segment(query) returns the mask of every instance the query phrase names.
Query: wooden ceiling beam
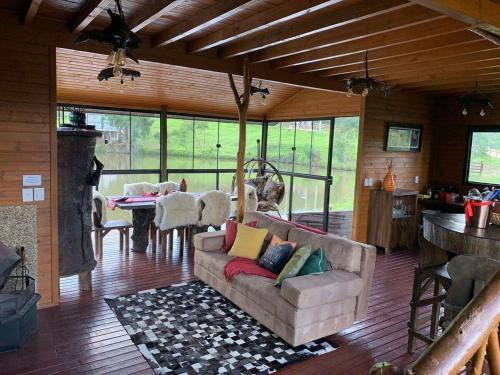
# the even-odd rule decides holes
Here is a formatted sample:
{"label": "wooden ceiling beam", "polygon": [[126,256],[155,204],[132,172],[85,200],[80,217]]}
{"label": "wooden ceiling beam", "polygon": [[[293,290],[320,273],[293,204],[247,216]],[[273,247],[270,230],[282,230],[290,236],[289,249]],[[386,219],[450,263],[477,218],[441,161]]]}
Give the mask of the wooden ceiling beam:
{"label": "wooden ceiling beam", "polygon": [[494,81],[498,81],[500,78],[500,73],[496,74],[486,75],[473,75],[475,74],[467,75],[463,75],[459,77],[444,79],[436,81],[426,82],[425,85],[421,83],[414,84],[410,83],[401,83],[396,86],[402,87],[401,86],[407,89],[424,89],[442,86],[452,84],[458,84],[465,83],[469,84],[472,82],[478,82],[480,87],[483,82],[487,84],[489,82]]}
{"label": "wooden ceiling beam", "polygon": [[371,17],[366,19],[344,25],[337,28],[290,41],[254,52],[250,56],[250,62],[255,63],[262,62],[310,51],[317,49],[351,41],[387,32],[393,31],[425,22],[432,18],[439,17],[438,13],[416,5],[406,7],[386,8],[383,12],[379,12]]}
{"label": "wooden ceiling beam", "polygon": [[219,55],[223,58],[228,58],[238,56],[264,48],[282,43],[298,38],[333,29],[342,25],[364,19],[377,14],[383,13],[390,9],[409,6],[406,1],[396,0],[373,1],[353,0],[346,4],[331,10],[320,13],[315,17],[311,17],[289,23],[278,25],[252,38],[243,40],[222,48]]}
{"label": "wooden ceiling beam", "polygon": [[[466,30],[462,30],[454,33],[439,35],[435,37],[398,44],[370,50],[369,55],[370,62],[380,60],[393,58],[421,52],[436,50],[448,46],[455,46],[464,45],[464,49],[468,43],[477,42],[478,38],[473,34]],[[307,64],[300,65],[294,69],[298,72],[303,72],[325,71],[339,67],[358,65],[363,61],[365,52],[364,51],[351,54],[343,55]]]}
{"label": "wooden ceiling beam", "polygon": [[[474,90],[477,81],[472,79],[468,81],[464,82],[453,83],[440,85],[439,86],[427,87],[414,90],[420,92],[426,92],[439,91],[457,89],[463,89],[467,91],[471,91]],[[496,86],[500,85],[500,78],[496,78],[487,82],[479,82],[479,86],[485,89],[491,86]]]}
{"label": "wooden ceiling beam", "polygon": [[136,14],[132,16],[129,22],[132,31],[137,32],[146,27],[150,24],[159,19],[164,15],[176,7],[185,0],[155,0],[153,4],[148,4],[148,6],[141,7],[141,10]]}
{"label": "wooden ceiling beam", "polygon": [[156,35],[153,39],[153,46],[158,47],[167,45],[178,41],[219,22],[239,12],[244,6],[256,1],[258,0],[219,0],[212,6],[202,11],[197,13],[195,17],[191,20],[185,20],[166,30]]}
{"label": "wooden ceiling beam", "polygon": [[201,52],[236,40],[269,28],[277,24],[291,21],[299,17],[319,10],[332,5],[342,0],[299,0],[297,1],[288,1],[264,12],[259,12],[233,25],[229,25],[223,29],[198,38],[188,43],[187,48],[189,53]]}
{"label": "wooden ceiling beam", "polygon": [[384,81],[390,85],[404,85],[414,87],[422,87],[428,85],[433,81],[459,80],[465,77],[483,77],[499,75],[500,71],[498,67],[488,67],[486,68],[478,68],[475,70],[465,72],[461,71],[442,72],[441,74],[424,74],[401,78],[399,79],[394,79],[386,78]]}
{"label": "wooden ceiling beam", "polygon": [[282,68],[302,65],[309,63],[328,59],[339,56],[361,52],[368,50],[371,51],[376,49],[429,38],[462,30],[466,30],[468,26],[458,21],[441,16],[427,22],[406,28],[387,33],[379,34],[355,40],[294,55],[279,59],[273,61],[272,66],[276,68]]}
{"label": "wooden ceiling beam", "polygon": [[382,81],[401,80],[412,80],[421,77],[431,75],[438,76],[454,72],[458,73],[462,73],[465,75],[478,70],[493,68],[499,69],[500,65],[500,59],[490,59],[492,60],[480,61],[481,62],[473,61],[471,62],[453,65],[445,65],[443,64],[423,69],[414,69],[400,72],[386,72],[386,74],[376,76],[377,79]]}
{"label": "wooden ceiling beam", "polygon": [[30,0],[26,9],[26,11],[24,17],[24,24],[27,25],[31,23],[34,19],[39,9],[42,2],[42,0]]}
{"label": "wooden ceiling beam", "polygon": [[[428,95],[437,96],[456,96],[464,94],[473,91],[475,87],[465,87],[463,88],[447,89],[443,90],[429,91],[425,91],[421,90],[420,93]],[[500,92],[500,84],[496,84],[498,85],[493,85],[481,88],[478,88],[477,93],[487,94],[486,95]],[[458,108],[458,103],[457,102],[457,111],[462,110]],[[488,111],[487,109],[484,110]]]}
{"label": "wooden ceiling beam", "polygon": [[[429,61],[436,61],[440,59],[467,55],[482,51],[494,50],[499,48],[484,40],[479,39],[466,45],[451,46],[424,52],[416,52],[416,53],[389,59],[381,59],[373,61],[369,60],[369,64],[368,64],[370,72],[377,69],[386,69],[394,66],[407,65],[415,65]],[[358,65],[350,65],[326,70],[319,72],[320,76],[335,76],[344,74],[357,75],[364,75],[364,62],[361,61]]]}
{"label": "wooden ceiling beam", "polygon": [[473,26],[486,30],[500,36],[500,4],[494,1],[488,0],[411,0],[413,2],[446,15]]}
{"label": "wooden ceiling beam", "polygon": [[71,26],[71,30],[73,34],[79,33],[83,30],[104,10],[113,0],[87,0],[82,7],[75,16],[72,22]]}

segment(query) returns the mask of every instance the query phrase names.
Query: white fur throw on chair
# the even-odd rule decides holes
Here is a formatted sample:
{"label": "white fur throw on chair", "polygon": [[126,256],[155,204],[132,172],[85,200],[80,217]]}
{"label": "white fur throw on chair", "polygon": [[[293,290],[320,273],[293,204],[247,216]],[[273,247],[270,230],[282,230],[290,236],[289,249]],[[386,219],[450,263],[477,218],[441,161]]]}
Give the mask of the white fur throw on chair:
{"label": "white fur throw on chair", "polygon": [[[253,212],[257,211],[258,203],[257,191],[254,187],[247,184],[245,184],[245,212]],[[237,209],[237,202],[231,202],[231,211],[236,213]],[[234,189],[234,194],[237,195],[237,188]]]}
{"label": "white fur throw on chair", "polygon": [[[196,200],[193,194],[184,192],[173,192],[173,193],[163,196],[158,199],[155,219],[155,225],[162,231],[189,225],[193,225],[197,223]],[[157,208],[159,204],[162,208]]]}
{"label": "white fur throw on chair", "polygon": [[170,193],[174,192],[175,191],[179,191],[180,189],[180,184],[179,184],[175,182],[166,181],[164,182],[160,182],[158,185],[158,192],[164,194],[165,192]]}
{"label": "white fur throw on chair", "polygon": [[[95,200],[99,200],[101,203],[101,212],[102,210],[101,217],[101,225],[104,225],[106,222],[106,210],[107,202],[105,197],[97,191],[93,190],[92,193],[92,213],[97,212],[97,207],[95,203]],[[92,221],[93,219],[93,214],[92,216]]]}
{"label": "white fur throw on chair", "polygon": [[214,226],[218,227],[225,223],[228,218],[229,218],[231,209],[231,199],[229,194],[221,191],[214,190],[203,194],[197,199],[198,226]]}
{"label": "white fur throw on chair", "polygon": [[147,193],[151,193],[158,192],[158,184],[154,184],[147,182],[142,182],[138,183],[124,184],[124,195],[141,195]]}

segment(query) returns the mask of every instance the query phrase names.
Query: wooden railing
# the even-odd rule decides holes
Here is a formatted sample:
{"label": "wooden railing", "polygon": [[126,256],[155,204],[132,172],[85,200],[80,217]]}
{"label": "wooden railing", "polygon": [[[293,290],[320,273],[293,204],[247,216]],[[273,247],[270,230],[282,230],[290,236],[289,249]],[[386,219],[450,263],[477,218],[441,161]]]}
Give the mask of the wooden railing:
{"label": "wooden railing", "polygon": [[[427,348],[417,361],[410,366],[403,374],[412,375],[455,375],[460,374],[481,375],[486,355],[490,375],[500,375],[500,352],[498,332],[500,320],[500,271],[459,314],[441,336]],[[397,374],[393,370],[389,370],[387,374]],[[382,374],[387,372],[378,372]]]}
{"label": "wooden railing", "polygon": [[500,375],[500,352],[498,334],[498,328],[500,321],[500,271],[467,306],[457,316],[439,339],[429,346],[426,350],[407,372],[408,374],[423,375],[452,375],[461,373],[466,365],[472,360],[466,373],[481,375],[484,359],[486,354],[488,361],[490,375]]}

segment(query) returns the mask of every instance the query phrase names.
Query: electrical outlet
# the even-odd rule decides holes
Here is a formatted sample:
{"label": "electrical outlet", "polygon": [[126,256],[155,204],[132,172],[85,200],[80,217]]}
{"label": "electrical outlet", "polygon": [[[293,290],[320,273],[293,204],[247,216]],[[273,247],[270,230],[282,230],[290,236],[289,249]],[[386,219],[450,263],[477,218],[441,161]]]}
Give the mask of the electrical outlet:
{"label": "electrical outlet", "polygon": [[415,176],[415,180],[414,178],[415,184],[419,184],[419,176]]}

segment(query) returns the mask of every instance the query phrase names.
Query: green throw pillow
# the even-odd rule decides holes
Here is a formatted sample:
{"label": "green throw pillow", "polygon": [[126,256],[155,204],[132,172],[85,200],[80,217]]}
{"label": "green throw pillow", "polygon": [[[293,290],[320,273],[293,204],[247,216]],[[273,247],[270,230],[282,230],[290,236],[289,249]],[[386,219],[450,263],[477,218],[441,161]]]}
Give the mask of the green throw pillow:
{"label": "green throw pillow", "polygon": [[291,278],[297,276],[311,254],[311,250],[310,246],[305,246],[298,249],[293,255],[282,270],[278,276],[276,280],[275,285],[280,285],[287,278]]}
{"label": "green throw pillow", "polygon": [[307,260],[302,268],[299,273],[299,277],[300,276],[311,274],[320,274],[327,270],[327,264],[325,254],[323,248],[318,248],[320,249],[315,250]]}

